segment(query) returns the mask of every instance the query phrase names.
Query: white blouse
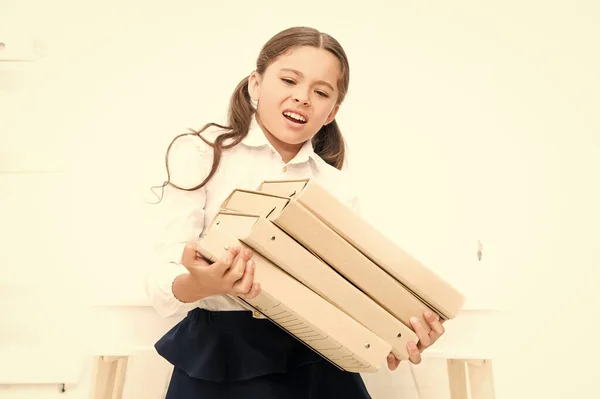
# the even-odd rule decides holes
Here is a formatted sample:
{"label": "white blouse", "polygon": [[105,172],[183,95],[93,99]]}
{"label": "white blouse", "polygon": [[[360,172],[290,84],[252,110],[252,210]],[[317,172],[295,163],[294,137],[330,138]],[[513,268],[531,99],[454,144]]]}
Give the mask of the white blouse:
{"label": "white blouse", "polygon": [[[156,261],[150,268],[146,282],[146,291],[151,304],[162,317],[182,315],[197,307],[215,311],[249,309],[249,307],[231,295],[214,295],[192,303],[182,303],[172,293],[172,283],[178,275],[188,273],[187,269],[180,263],[185,244],[199,238],[219,210],[222,203],[235,188],[256,189],[263,180],[312,178],[318,181],[341,200],[358,212],[357,199],[348,174],[331,166],[315,153],[310,140],[304,145],[294,159],[286,164],[268,141],[260,127],[253,118],[248,135],[240,144],[223,152],[217,172],[203,188],[193,191],[180,190],[170,186],[165,187],[161,202],[153,206],[158,207],[159,223],[158,238],[155,247]],[[201,183],[210,171],[213,157],[212,148],[196,136],[183,136],[174,143],[169,154],[169,169],[172,182],[180,187],[191,188]],[[202,135],[212,142],[222,130],[210,127]]]}

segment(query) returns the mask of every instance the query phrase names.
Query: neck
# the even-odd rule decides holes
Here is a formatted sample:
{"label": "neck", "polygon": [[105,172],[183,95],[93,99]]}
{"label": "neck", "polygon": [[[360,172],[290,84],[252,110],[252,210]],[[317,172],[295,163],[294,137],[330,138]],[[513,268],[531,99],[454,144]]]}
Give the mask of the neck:
{"label": "neck", "polygon": [[269,142],[273,147],[280,155],[284,163],[289,163],[298,153],[304,144],[304,143],[295,144],[291,144],[284,142],[280,140],[271,133],[262,123],[257,116],[257,123],[261,128]]}
{"label": "neck", "polygon": [[283,161],[283,162],[287,163],[291,161],[298,153],[302,147],[303,143],[296,145],[291,145],[287,143],[283,143],[274,136],[267,132],[265,132],[268,140],[274,148],[280,155]]}

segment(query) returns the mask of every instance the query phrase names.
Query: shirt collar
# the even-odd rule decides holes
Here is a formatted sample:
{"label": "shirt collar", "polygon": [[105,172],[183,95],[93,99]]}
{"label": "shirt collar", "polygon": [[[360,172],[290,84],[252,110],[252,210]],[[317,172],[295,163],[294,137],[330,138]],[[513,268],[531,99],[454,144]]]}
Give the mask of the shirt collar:
{"label": "shirt collar", "polygon": [[[262,147],[267,146],[271,151],[276,152],[272,145],[267,139],[262,129],[256,120],[255,114],[253,114],[247,136],[243,139],[241,143],[249,147]],[[301,148],[297,155],[289,163],[300,163],[305,162],[311,159],[315,160],[316,155],[312,144],[312,140],[308,140]]]}

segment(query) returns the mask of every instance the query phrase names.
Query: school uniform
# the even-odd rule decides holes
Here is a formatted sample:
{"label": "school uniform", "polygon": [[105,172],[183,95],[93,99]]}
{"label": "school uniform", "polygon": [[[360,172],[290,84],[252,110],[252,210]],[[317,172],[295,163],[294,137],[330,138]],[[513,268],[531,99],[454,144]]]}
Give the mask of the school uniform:
{"label": "school uniform", "polygon": [[[268,141],[254,118],[248,134],[240,144],[229,150],[224,150],[218,170],[206,186],[196,191],[179,190],[169,186],[165,188],[162,201],[158,206],[161,227],[156,247],[157,261],[148,274],[147,294],[157,312],[163,317],[186,316],[155,344],[156,351],[174,366],[166,399],[211,398],[310,399],[340,397],[351,399],[370,398],[360,374],[342,371],[327,361],[282,329],[235,297],[227,295],[215,295],[193,303],[183,303],[173,296],[172,283],[177,276],[189,272],[180,262],[185,243],[199,238],[218,211],[221,204],[235,188],[256,189],[263,180],[312,178],[317,180],[348,205],[357,210],[357,201],[348,175],[325,163],[313,150],[312,144],[307,141],[295,158],[286,164]],[[212,164],[212,148],[197,137],[185,136],[174,142],[169,157],[169,168],[172,182],[181,187],[191,188],[202,182],[209,172]],[[213,128],[202,135],[212,141],[221,131]]]}

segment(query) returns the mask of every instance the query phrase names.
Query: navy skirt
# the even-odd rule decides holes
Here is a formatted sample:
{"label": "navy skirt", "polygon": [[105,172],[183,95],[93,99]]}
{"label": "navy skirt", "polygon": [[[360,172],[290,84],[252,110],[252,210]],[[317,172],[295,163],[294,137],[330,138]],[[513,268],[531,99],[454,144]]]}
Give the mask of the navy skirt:
{"label": "navy skirt", "polygon": [[370,399],[360,374],[343,371],[322,358],[309,348],[269,320],[253,318],[251,311],[229,311],[215,312],[197,308],[188,313],[187,317],[175,326],[155,344],[156,351],[174,366],[166,399],[238,399],[321,399],[339,397],[350,399]]}

